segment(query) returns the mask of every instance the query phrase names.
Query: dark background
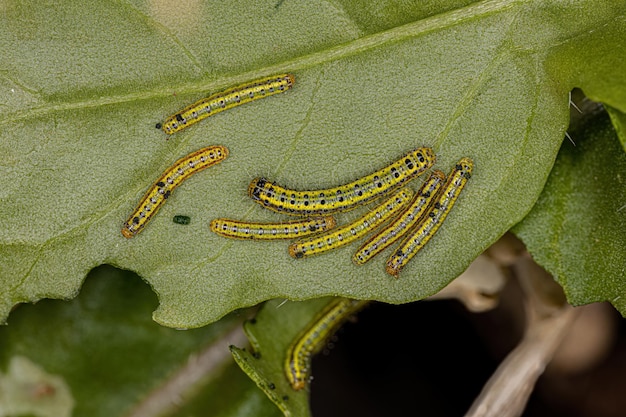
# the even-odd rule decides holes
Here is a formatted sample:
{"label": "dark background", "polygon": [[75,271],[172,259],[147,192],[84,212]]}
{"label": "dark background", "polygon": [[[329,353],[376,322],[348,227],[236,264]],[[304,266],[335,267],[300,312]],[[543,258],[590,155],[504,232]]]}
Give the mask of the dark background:
{"label": "dark background", "polygon": [[[485,313],[470,313],[457,301],[425,301],[396,306],[376,302],[359,313],[354,322],[349,322],[340,329],[325,351],[313,359],[314,378],[311,385],[311,405],[314,417],[355,416],[370,417],[410,415],[431,416],[463,416],[499,364],[522,338],[524,324],[521,292],[514,282],[508,282],[497,308]],[[626,415],[626,327],[623,319],[609,304],[600,306],[599,320],[587,320],[586,326],[604,326],[609,334],[605,348],[599,350],[582,370],[575,356],[569,365],[561,360],[557,370],[550,366],[538,381],[523,416],[614,417]],[[584,339],[589,328],[582,327],[577,333]],[[580,343],[574,339],[567,343]]]}

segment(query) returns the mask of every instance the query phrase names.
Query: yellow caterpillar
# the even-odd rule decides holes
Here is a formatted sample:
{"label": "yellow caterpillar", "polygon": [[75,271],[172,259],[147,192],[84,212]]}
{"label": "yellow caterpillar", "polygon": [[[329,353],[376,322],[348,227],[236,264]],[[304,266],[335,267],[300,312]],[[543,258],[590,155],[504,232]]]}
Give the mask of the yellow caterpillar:
{"label": "yellow caterpillar", "polygon": [[285,373],[291,385],[294,390],[300,390],[304,388],[308,382],[310,375],[311,360],[313,355],[321,350],[324,346],[328,338],[337,331],[340,326],[352,315],[369,303],[369,301],[362,301],[343,298],[337,298],[330,302],[299,335],[290,346],[287,353],[285,364]]}
{"label": "yellow caterpillar", "polygon": [[236,220],[220,218],[211,221],[210,227],[213,232],[224,237],[239,239],[269,240],[282,239],[292,239],[331,229],[336,225],[336,220],[331,216],[277,223],[265,223],[245,222]]}
{"label": "yellow caterpillar", "polygon": [[218,163],[225,159],[228,155],[228,149],[223,146],[217,145],[203,148],[188,155],[178,160],[169,168],[163,173],[146,193],[134,211],[125,223],[121,231],[122,235],[127,238],[131,238],[141,231],[149,221],[156,213],[171,194],[175,188],[181,184],[184,180],[193,174]]}
{"label": "yellow caterpillar", "polygon": [[162,123],[156,125],[156,129],[161,129],[166,133],[170,135],[194,124],[212,115],[243,104],[289,90],[293,85],[295,81],[294,75],[290,74],[281,74],[252,81],[226,90],[212,95],[198,101],[169,117]]}
{"label": "yellow caterpillar", "polygon": [[299,191],[285,188],[264,178],[257,178],[252,181],[248,189],[249,196],[260,205],[273,211],[294,215],[318,214],[349,210],[380,197],[385,194],[398,188],[403,184],[421,174],[433,165],[436,159],[433,149],[426,147],[422,147],[409,152],[393,163],[371,174],[350,183],[334,188],[311,191]]}

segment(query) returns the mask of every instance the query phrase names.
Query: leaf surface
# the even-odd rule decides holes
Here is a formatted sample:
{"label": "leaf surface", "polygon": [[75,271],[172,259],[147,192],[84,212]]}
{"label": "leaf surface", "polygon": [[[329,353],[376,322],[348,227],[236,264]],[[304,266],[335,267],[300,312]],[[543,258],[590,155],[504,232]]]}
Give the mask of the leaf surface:
{"label": "leaf surface", "polygon": [[[551,170],[568,122],[568,93],[575,86],[622,112],[626,111],[626,85],[623,52],[626,36],[625,7],[612,1],[583,1],[573,5],[548,1],[495,0],[478,2],[424,3],[409,11],[384,3],[359,10],[356,4],[294,1],[239,3],[212,1],[172,5],[140,2],[8,3],[1,18],[0,115],[0,173],[8,180],[0,192],[0,315],[5,318],[17,302],[74,297],[88,271],[104,262],[139,273],[154,289],[161,302],[153,318],[166,326],[186,328],[212,323],[232,310],[275,298],[301,300],[329,295],[403,303],[430,296],[460,274],[477,255],[523,218],[534,205]],[[416,146],[431,146],[437,152],[437,167],[447,173],[462,156],[474,159],[475,173],[441,230],[395,281],[384,273],[384,253],[362,268],[349,262],[356,244],[314,259],[294,260],[287,255],[286,242],[229,241],[211,233],[207,225],[216,216],[261,221],[280,221],[286,218],[262,209],[245,196],[250,179],[262,175],[287,186],[302,189],[332,187],[375,171]],[[284,72],[294,72],[297,84],[291,91],[219,114],[167,139],[154,123],[209,93],[262,76]],[[127,241],[119,230],[151,183],[178,158],[209,144],[226,145],[230,151],[229,159],[185,181],[140,235]],[[338,215],[339,223],[348,222],[368,208]],[[178,213],[192,217],[186,227],[171,221]]]}

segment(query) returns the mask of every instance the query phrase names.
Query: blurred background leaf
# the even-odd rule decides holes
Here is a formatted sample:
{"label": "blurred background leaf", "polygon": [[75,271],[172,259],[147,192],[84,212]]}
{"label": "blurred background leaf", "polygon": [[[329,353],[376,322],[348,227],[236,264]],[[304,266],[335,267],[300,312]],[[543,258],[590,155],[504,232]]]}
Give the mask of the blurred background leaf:
{"label": "blurred background leaf", "polygon": [[[227,348],[229,344],[246,342],[239,325],[244,316],[234,313],[212,325],[186,331],[170,329],[160,326],[151,319],[150,314],[158,302],[151,290],[134,274],[105,266],[92,271],[77,298],[70,301],[43,300],[35,305],[21,305],[12,313],[10,326],[0,327],[0,362],[2,394],[0,400],[2,415],[67,416],[179,416],[206,415],[230,417],[251,415],[250,409],[260,416],[281,416],[280,412],[235,364]],[[29,377],[27,369],[37,367],[46,377]],[[7,368],[26,362],[14,372],[17,376],[11,379]],[[11,410],[22,411],[7,414]]]}
{"label": "blurred background leaf", "polygon": [[626,257],[626,175],[626,158],[609,117],[603,109],[595,103],[586,101],[581,107],[585,112],[581,120],[572,126],[570,133],[573,143],[565,141],[545,188],[536,205],[530,214],[512,230],[522,239],[537,262],[550,272],[564,289],[570,304],[578,305],[609,300],[623,315],[626,310],[626,301],[622,296],[626,290]]}

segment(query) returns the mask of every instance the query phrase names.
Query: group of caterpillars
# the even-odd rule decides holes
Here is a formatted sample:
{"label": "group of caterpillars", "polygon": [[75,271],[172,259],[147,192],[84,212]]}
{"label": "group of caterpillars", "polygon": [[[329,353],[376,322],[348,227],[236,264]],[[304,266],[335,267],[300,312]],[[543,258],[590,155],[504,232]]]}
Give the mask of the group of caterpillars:
{"label": "group of caterpillars", "polygon": [[[210,227],[213,232],[229,238],[262,240],[295,239],[288,247],[289,254],[296,259],[322,253],[352,243],[386,223],[384,227],[359,247],[352,257],[354,264],[361,265],[400,239],[405,237],[387,259],[385,271],[396,278],[407,263],[429,241],[447,216],[472,173],[473,161],[466,157],[460,159],[447,177],[442,171],[433,170],[416,193],[405,183],[432,169],[436,159],[434,151],[427,147],[420,147],[409,152],[389,165],[360,179],[329,189],[303,191],[285,188],[264,178],[254,178],[247,191],[252,200],[272,211],[302,217],[298,220],[276,223],[257,223],[221,218],[212,220]],[[291,89],[295,81],[293,74],[282,74],[260,79],[214,94],[187,107],[157,124],[157,128],[170,135],[224,110]],[[141,231],[178,185],[191,175],[220,162],[228,156],[229,150],[220,144],[203,148],[178,160],[159,177],[141,200],[122,228],[122,236],[131,238]],[[298,337],[289,349],[285,365],[285,372],[292,387],[297,390],[305,387],[309,372],[311,357],[348,316],[361,309],[368,302],[338,298],[327,306]],[[383,201],[354,221],[339,227],[332,214],[350,210],[379,199]],[[178,216],[178,224],[188,224],[189,218],[185,216]]]}
{"label": "group of caterpillars", "polygon": [[[371,174],[350,183],[333,188],[311,191],[301,191],[285,188],[264,178],[255,178],[248,187],[248,194],[255,202],[273,211],[290,215],[305,216],[304,220],[285,223],[252,223],[229,219],[214,219],[210,225],[212,231],[226,237],[240,239],[297,239],[288,246],[289,254],[296,259],[323,253],[350,244],[386,223],[385,227],[360,246],[351,259],[360,266],[404,236],[405,238],[387,260],[386,271],[395,278],[408,262],[430,239],[446,217],[471,175],[473,164],[469,158],[462,158],[447,176],[439,170],[434,170],[416,194],[411,188],[402,186],[432,167],[435,161],[435,154],[431,148],[421,147],[409,152],[391,164]],[[382,202],[352,222],[336,228],[336,220],[329,214],[348,211],[382,197]]]}

